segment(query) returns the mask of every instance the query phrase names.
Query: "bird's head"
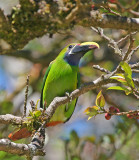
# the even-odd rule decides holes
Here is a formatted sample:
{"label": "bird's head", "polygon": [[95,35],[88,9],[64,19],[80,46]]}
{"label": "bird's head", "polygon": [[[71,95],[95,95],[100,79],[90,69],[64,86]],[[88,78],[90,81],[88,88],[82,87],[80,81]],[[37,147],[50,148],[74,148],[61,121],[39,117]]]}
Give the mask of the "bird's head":
{"label": "bird's head", "polygon": [[90,50],[99,48],[99,45],[97,43],[93,42],[86,42],[82,43],[78,44],[80,43],[74,43],[67,46],[64,50],[65,50],[64,59],[64,60],[70,64],[71,65],[78,66],[80,60],[85,54],[86,53]]}

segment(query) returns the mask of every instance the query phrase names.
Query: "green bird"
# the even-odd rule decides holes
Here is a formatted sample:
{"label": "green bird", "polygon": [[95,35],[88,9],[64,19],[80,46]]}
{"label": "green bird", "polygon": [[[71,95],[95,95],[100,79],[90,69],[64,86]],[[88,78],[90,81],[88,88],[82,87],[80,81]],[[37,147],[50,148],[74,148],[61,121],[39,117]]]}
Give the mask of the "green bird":
{"label": "green bird", "polygon": [[[63,49],[57,57],[49,66],[46,72],[44,79],[42,92],[41,97],[41,101],[40,106],[41,108],[46,107],[48,107],[54,98],[57,97],[65,96],[67,92],[68,93],[72,93],[71,92],[79,87],[79,62],[82,57],[90,50],[94,49],[99,48],[98,44],[94,42],[85,42],[80,44],[76,43],[70,44]],[[76,105],[77,99],[74,99],[73,101],[67,104],[62,105],[57,108],[55,112],[47,126],[52,126],[56,125],[60,123],[63,123],[69,120],[73,113]]]}
{"label": "green bird", "polygon": [[[82,57],[90,50],[94,49],[99,48],[98,44],[94,42],[85,42],[80,44],[78,43],[74,43],[69,45],[64,48],[53,62],[51,62],[48,68],[44,77],[43,87],[42,89],[40,105],[41,108],[48,107],[54,98],[57,97],[65,96],[67,92],[68,93],[72,93],[71,92],[79,87],[79,62]],[[56,110],[47,126],[54,126],[60,123],[63,123],[69,120],[73,113],[76,105],[77,99],[73,99],[70,103],[59,106]],[[33,133],[30,131],[28,131],[28,129],[24,127],[13,133],[10,133],[8,137],[12,140],[16,140],[29,137]]]}

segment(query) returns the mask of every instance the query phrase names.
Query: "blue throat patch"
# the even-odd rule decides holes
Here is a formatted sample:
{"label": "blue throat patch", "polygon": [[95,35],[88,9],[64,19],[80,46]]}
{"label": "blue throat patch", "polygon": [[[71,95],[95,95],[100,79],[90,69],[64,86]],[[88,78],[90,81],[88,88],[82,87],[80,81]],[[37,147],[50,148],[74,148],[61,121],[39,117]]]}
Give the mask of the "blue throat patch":
{"label": "blue throat patch", "polygon": [[78,66],[79,64],[79,62],[81,58],[81,57],[84,55],[80,53],[74,54],[67,54],[69,53],[68,50],[65,54],[64,59],[67,63],[73,66]]}

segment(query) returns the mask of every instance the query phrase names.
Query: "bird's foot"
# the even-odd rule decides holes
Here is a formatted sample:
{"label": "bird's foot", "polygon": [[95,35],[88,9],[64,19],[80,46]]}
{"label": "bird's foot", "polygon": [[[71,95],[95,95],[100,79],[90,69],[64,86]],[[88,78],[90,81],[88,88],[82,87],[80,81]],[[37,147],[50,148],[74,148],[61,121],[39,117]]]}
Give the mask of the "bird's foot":
{"label": "bird's foot", "polygon": [[72,101],[72,97],[70,97],[70,93],[66,92],[65,94],[70,101],[71,103]]}

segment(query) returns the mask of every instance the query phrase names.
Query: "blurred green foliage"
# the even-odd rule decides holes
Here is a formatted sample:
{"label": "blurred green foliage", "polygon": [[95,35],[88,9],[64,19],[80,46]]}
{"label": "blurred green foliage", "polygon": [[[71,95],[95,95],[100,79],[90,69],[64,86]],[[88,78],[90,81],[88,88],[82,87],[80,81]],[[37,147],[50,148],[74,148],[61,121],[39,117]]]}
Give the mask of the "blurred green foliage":
{"label": "blurred green foliage", "polygon": [[[3,160],[19,160],[19,156],[18,156],[11,154],[10,154],[6,152],[0,151],[0,159]],[[25,160],[26,158],[25,157],[21,157],[20,155],[20,160]]]}
{"label": "blurred green foliage", "polygon": [[[1,34],[1,39],[6,34],[9,42],[14,45],[11,47],[23,48],[24,53],[20,52],[14,55],[0,57],[3,63],[1,67],[9,76],[14,89],[11,94],[6,90],[0,92],[0,113],[1,115],[9,113],[20,116],[23,112],[25,80],[27,74],[31,74],[30,82],[28,106],[28,111],[30,107],[29,101],[34,99],[35,103],[40,97],[41,88],[44,74],[49,64],[66,45],[73,42],[94,41],[100,44],[100,49],[96,52],[88,52],[82,59],[80,63],[81,83],[91,82],[103,74],[99,71],[92,68],[93,64],[97,64],[110,71],[113,71],[121,60],[108,45],[106,41],[89,28],[84,28],[81,26],[73,26],[76,24],[74,20],[68,24],[63,23],[63,26],[60,25],[58,19],[63,20],[62,18],[67,16],[75,6],[77,1],[73,0],[60,0],[61,7],[57,8],[57,1],[45,1],[46,5],[42,5],[40,12],[43,12],[47,21],[42,22],[43,17],[40,13],[40,21],[36,21],[36,17],[30,17],[32,12],[36,12],[37,8],[33,7],[33,2],[32,4],[26,1],[19,1],[26,4],[19,10],[17,6],[13,8],[12,13],[13,13],[12,17],[9,16],[13,26],[13,30],[9,32],[15,33],[15,37],[11,37],[12,33],[5,33]],[[89,128],[93,128],[94,132],[90,134],[88,130],[84,129],[84,135],[87,131],[89,136],[79,136],[79,131],[71,130],[69,137],[65,140],[62,140],[62,145],[59,141],[59,137],[67,132],[61,127],[47,129],[49,142],[46,146],[46,157],[37,157],[36,159],[45,160],[43,159],[52,160],[139,160],[139,132],[138,127],[139,121],[135,119],[129,119],[124,116],[119,117],[113,116],[111,120],[108,122],[104,119],[104,115],[100,118],[99,114],[96,119],[92,118],[89,122]],[[122,111],[128,111],[132,109],[138,109],[138,101],[132,94],[126,95],[119,91],[108,90],[105,86],[102,88],[104,95],[106,108],[110,105],[115,105]],[[92,3],[96,8],[94,10],[98,10],[103,13],[114,14],[109,12],[106,8],[99,8],[100,2],[108,2],[111,10],[123,16],[134,17],[138,17],[131,11],[139,12],[138,0],[115,0],[115,3],[111,0],[105,1],[107,0],[93,0]],[[95,104],[95,98],[100,90],[94,90],[79,98],[79,105],[71,118],[69,123],[74,124],[76,120],[83,119],[86,121],[87,117],[83,112],[86,108]],[[132,73],[126,64],[121,64],[125,72],[122,76],[123,85],[128,82],[127,87],[134,88],[134,84],[132,82],[132,78],[138,76],[136,72]],[[127,31],[111,29],[105,29],[104,33],[117,41],[130,33]],[[10,154],[0,151],[0,159],[5,160],[24,160],[25,157]],[[1,128],[0,137],[2,138],[7,138],[8,134],[13,131],[15,127],[0,124],[0,130]],[[129,38],[119,44],[120,48],[126,51],[129,45]],[[132,57],[130,64],[133,64],[137,62],[139,58],[139,52],[137,51]],[[139,32],[134,37],[135,40],[134,47],[139,46]],[[50,33],[40,38],[33,39],[25,46],[27,40],[36,37],[40,37],[46,33]],[[27,140],[19,140],[18,143],[27,143],[31,141]],[[97,102],[98,106],[103,107],[104,103]],[[34,116],[35,119],[41,113],[37,112]],[[89,6],[89,10],[93,10],[94,6]],[[81,0],[81,2],[91,3],[89,1]],[[16,31],[20,32],[18,36],[16,36]],[[34,1],[34,3],[38,5],[38,1]],[[85,15],[77,15],[81,18]],[[9,5],[5,2],[5,6]],[[45,31],[41,29],[45,27]],[[29,49],[29,53],[25,52]],[[0,78],[5,75],[0,75]]]}

